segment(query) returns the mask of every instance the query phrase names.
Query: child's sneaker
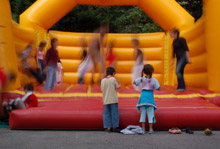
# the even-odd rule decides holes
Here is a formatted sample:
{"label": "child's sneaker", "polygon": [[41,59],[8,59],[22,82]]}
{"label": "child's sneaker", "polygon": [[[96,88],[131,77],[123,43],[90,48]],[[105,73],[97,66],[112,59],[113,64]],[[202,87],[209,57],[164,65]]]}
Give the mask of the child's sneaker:
{"label": "child's sneaker", "polygon": [[107,128],[106,127],[105,132],[111,132],[111,128]]}
{"label": "child's sneaker", "polygon": [[118,128],[114,128],[113,127],[112,132],[120,133],[121,130]]}

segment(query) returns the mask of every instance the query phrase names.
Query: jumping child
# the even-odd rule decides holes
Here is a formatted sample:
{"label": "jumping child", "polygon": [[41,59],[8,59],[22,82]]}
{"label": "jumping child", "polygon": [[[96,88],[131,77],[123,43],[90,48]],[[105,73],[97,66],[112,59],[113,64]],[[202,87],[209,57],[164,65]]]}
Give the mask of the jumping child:
{"label": "jumping child", "polygon": [[118,104],[117,89],[121,86],[117,83],[119,82],[114,77],[115,73],[115,69],[112,67],[108,67],[106,71],[106,76],[101,82],[101,89],[103,93],[103,102],[104,106],[103,113],[103,121],[104,127],[107,132],[111,132],[111,128],[113,128],[113,131],[116,132],[118,131],[117,127],[119,127],[119,117]]}
{"label": "jumping child", "polygon": [[112,42],[108,43],[107,48],[106,56],[106,60],[110,61],[109,62],[109,67],[111,67],[115,68],[116,64],[115,55],[113,53],[114,41],[110,41]]}
{"label": "jumping child", "polygon": [[88,50],[89,56],[90,56],[93,63],[93,69],[91,78],[91,82],[93,85],[94,81],[95,80],[93,80],[96,69],[99,63],[100,63],[100,69],[98,83],[100,83],[102,77],[105,69],[105,60],[104,53],[103,40],[105,36],[108,31],[108,24],[106,23],[102,23],[99,29],[94,31],[97,32],[97,30],[100,35],[98,36],[99,35],[94,36],[88,46]]}
{"label": "jumping child", "polygon": [[[152,134],[154,133],[153,128],[153,123],[155,123],[156,122],[154,114],[154,112],[157,108],[156,103],[155,105],[153,90],[155,89],[160,90],[160,85],[157,79],[153,78],[152,75],[152,74],[154,70],[153,66],[149,64],[145,64],[143,70],[142,77],[139,78],[134,81],[134,83],[136,86],[140,86],[142,90],[140,98],[137,105],[138,112],[141,108],[141,112],[140,121],[142,123],[142,127],[145,132],[146,130],[145,125],[146,117],[146,113],[148,114],[149,132],[147,133]],[[145,75],[143,78],[143,74]]]}
{"label": "jumping child", "polygon": [[[134,54],[136,57],[136,62],[132,70],[132,82],[134,82],[134,80],[140,77],[141,77],[143,68],[144,66],[144,58],[143,53],[139,48],[139,41],[137,39],[133,39],[132,41],[134,48]],[[137,91],[140,91],[140,88],[134,85],[133,84],[133,88]]]}
{"label": "jumping child", "polygon": [[44,61],[44,53],[45,55],[44,49],[47,43],[46,41],[41,41],[39,46],[37,47],[37,51],[36,58],[37,64],[39,71],[40,75],[43,75]]}
{"label": "jumping child", "polygon": [[81,62],[78,68],[77,72],[79,75],[78,84],[84,84],[84,79],[85,73],[89,72],[92,68],[93,66],[93,62],[90,56],[89,54],[88,56],[87,48],[87,44],[84,38],[82,40],[81,38],[80,44],[82,47],[82,53]]}

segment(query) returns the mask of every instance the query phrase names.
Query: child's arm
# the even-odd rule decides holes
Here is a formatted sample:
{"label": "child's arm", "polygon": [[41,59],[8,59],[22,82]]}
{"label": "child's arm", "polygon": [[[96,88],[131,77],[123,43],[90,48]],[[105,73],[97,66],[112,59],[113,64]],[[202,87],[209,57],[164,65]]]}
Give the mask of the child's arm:
{"label": "child's arm", "polygon": [[191,60],[189,53],[189,51],[186,51],[187,62],[190,64],[192,63]]}
{"label": "child's arm", "polygon": [[117,79],[115,77],[116,83],[116,89],[119,89],[121,85],[119,83]]}
{"label": "child's arm", "polygon": [[154,86],[154,87],[156,90],[160,90],[160,85],[157,79],[153,78],[152,78]]}
{"label": "child's arm", "polygon": [[140,77],[136,79],[135,79],[133,83],[134,84],[137,86],[138,86],[142,83],[143,79],[144,78]]}
{"label": "child's arm", "polygon": [[104,89],[103,80],[101,82],[101,91],[103,92]]}

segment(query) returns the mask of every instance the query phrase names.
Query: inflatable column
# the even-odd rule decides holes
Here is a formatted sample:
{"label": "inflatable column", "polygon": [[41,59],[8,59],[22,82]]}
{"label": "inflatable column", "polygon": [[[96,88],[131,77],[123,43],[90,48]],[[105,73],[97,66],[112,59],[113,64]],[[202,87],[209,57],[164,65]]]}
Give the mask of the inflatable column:
{"label": "inflatable column", "polygon": [[205,7],[206,23],[205,29],[206,33],[206,46],[208,59],[207,57],[208,78],[208,88],[213,91],[218,92],[220,92],[220,65],[219,67],[220,61],[220,44],[219,46],[220,40],[220,21],[219,17],[220,13],[220,0],[204,0]]}
{"label": "inflatable column", "polygon": [[[16,76],[18,76],[18,68],[16,54],[15,50],[14,45],[12,30],[12,25],[10,5],[8,0],[1,0],[0,3],[0,67],[2,68],[5,73],[12,72],[16,74]],[[9,84],[8,88],[6,89],[14,89],[20,87],[20,82],[18,77],[17,77],[16,82],[12,84]]]}

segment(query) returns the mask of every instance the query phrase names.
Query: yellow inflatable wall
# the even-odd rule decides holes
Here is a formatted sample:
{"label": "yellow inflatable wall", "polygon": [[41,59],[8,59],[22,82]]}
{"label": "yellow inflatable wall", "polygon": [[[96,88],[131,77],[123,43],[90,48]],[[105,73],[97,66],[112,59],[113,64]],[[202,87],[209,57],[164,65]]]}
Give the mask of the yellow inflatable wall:
{"label": "yellow inflatable wall", "polygon": [[[6,23],[6,26],[13,26],[8,30],[13,37],[5,37],[1,35],[1,39],[12,40],[14,37],[15,41],[14,44],[15,48],[14,53],[20,51],[27,43],[38,44],[40,40],[45,40],[49,41],[53,36],[59,39],[59,45],[58,49],[64,68],[64,81],[67,82],[76,83],[77,77],[77,73],[76,73],[80,60],[81,49],[78,44],[80,39],[84,36],[89,41],[92,35],[91,33],[72,33],[56,31],[51,31],[47,35],[47,30],[51,27],[77,5],[81,4],[110,6],[123,5],[137,5],[142,9],[164,29],[167,33],[137,34],[108,34],[105,41],[115,40],[116,44],[113,50],[118,61],[116,66],[117,76],[116,76],[122,84],[131,84],[131,69],[134,65],[133,50],[131,43],[132,37],[137,37],[140,41],[140,47],[144,52],[147,59],[144,63],[149,63],[153,64],[155,68],[155,72],[154,76],[159,80],[161,84],[168,85],[176,85],[176,76],[174,70],[170,69],[170,64],[172,56],[172,50],[171,45],[172,41],[169,35],[169,30],[175,27],[180,29],[181,35],[186,38],[190,50],[190,54],[192,58],[192,64],[186,66],[185,73],[186,86],[207,88],[220,93],[220,80],[218,76],[220,75],[220,69],[218,60],[219,54],[218,38],[220,31],[219,27],[220,21],[217,17],[220,12],[220,1],[212,0],[204,0],[204,15],[195,24],[193,17],[188,13],[174,0],[159,0],[155,1],[145,0],[95,0],[91,1],[85,0],[65,0],[61,1],[39,0],[26,10],[26,11],[20,15],[20,25],[8,21],[11,17],[9,10],[5,11],[7,15],[7,22],[5,19],[5,14],[0,16],[1,22]],[[4,65],[5,60],[1,59],[0,65],[7,69],[10,66]],[[8,8],[8,0],[2,0],[0,3],[0,7],[7,3]],[[1,53],[11,48],[1,46]],[[89,82],[90,74],[86,74],[86,82]],[[17,31],[23,31],[26,35],[16,34]],[[18,69],[18,65],[12,61],[14,65],[14,69]]]}
{"label": "yellow inflatable wall", "polygon": [[0,69],[7,74],[8,73],[12,73],[16,74],[16,81],[8,86],[8,89],[16,88],[20,87],[20,79],[18,76],[18,69],[17,65],[16,56],[13,38],[13,31],[11,16],[10,5],[8,0],[1,0],[0,3]]}
{"label": "yellow inflatable wall", "polygon": [[[165,33],[154,33],[152,34],[140,34],[136,35],[130,34],[108,34],[105,40],[108,41],[115,41],[115,46],[114,44],[113,52],[115,55],[117,60],[116,71],[117,72],[116,77],[121,81],[119,82],[126,85],[131,84],[131,72],[135,62],[133,55],[133,47],[131,41],[134,37],[138,39],[140,43],[140,47],[143,51],[146,60],[145,63],[149,63],[153,65],[155,69],[154,77],[158,79],[161,84],[163,84],[164,65],[163,61],[164,45],[164,39]],[[59,44],[58,50],[63,65],[64,75],[64,82],[76,83],[78,78],[78,74],[76,72],[81,61],[80,59],[81,55],[81,47],[79,47],[79,41],[82,37],[87,38],[88,42],[91,38],[93,34],[79,33],[71,33],[55,31],[49,31],[50,38],[58,38]],[[85,83],[89,83],[90,81],[91,74],[86,75]],[[98,75],[97,73],[96,77],[97,79]]]}

